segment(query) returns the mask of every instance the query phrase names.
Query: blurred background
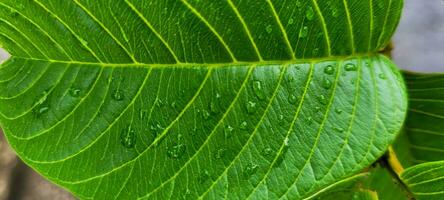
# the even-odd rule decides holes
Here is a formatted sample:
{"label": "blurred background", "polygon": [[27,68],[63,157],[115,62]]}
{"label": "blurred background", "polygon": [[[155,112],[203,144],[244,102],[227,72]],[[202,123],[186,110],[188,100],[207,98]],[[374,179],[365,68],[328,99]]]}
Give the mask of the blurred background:
{"label": "blurred background", "polygon": [[[405,10],[402,17],[401,22],[393,41],[394,46],[393,57],[398,66],[404,69],[412,71],[431,72],[444,72],[444,0],[405,0]],[[0,200],[65,200],[74,199],[70,194],[45,180],[35,172],[30,169],[20,161],[9,147],[2,134],[0,134]],[[8,54],[0,49],[0,61],[4,60],[8,58]]]}

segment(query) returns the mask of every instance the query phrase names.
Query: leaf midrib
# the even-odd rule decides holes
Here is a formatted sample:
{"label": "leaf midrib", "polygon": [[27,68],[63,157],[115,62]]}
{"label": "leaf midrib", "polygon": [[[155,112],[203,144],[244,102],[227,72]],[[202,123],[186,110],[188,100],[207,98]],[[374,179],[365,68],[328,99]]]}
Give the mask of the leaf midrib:
{"label": "leaf midrib", "polygon": [[[301,59],[279,60],[256,61],[248,62],[241,61],[235,62],[206,63],[114,63],[94,62],[72,61],[47,59],[49,60],[34,58],[12,56],[9,60],[17,59],[21,59],[31,61],[36,61],[53,63],[66,64],[73,64],[89,66],[91,65],[96,66],[107,67],[111,68],[116,67],[148,67],[152,68],[173,67],[226,67],[235,66],[272,65],[281,65],[309,63],[316,63],[330,61],[346,60],[367,57],[371,57],[384,56],[379,53],[368,52],[370,53],[362,53],[344,56],[335,56],[312,58]],[[1,66],[5,65],[9,62],[4,62]]]}

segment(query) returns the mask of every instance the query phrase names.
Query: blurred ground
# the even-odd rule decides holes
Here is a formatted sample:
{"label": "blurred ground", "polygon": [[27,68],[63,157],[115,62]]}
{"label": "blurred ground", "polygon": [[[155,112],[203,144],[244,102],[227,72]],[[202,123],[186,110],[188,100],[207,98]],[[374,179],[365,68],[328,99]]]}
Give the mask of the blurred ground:
{"label": "blurred ground", "polygon": [[[405,10],[400,25],[393,41],[395,46],[393,54],[394,59],[400,67],[408,70],[419,71],[425,71],[444,72],[444,1],[440,0],[406,0],[405,5]],[[43,178],[18,160],[5,141],[3,135],[0,133],[0,200],[69,200],[74,198],[71,195],[43,179]],[[6,53],[0,49],[0,61],[8,57]]]}
{"label": "blurred ground", "polygon": [[444,0],[405,0],[405,9],[398,29],[393,41],[395,46],[393,57],[397,64],[402,68],[414,71],[423,71],[444,72]]}

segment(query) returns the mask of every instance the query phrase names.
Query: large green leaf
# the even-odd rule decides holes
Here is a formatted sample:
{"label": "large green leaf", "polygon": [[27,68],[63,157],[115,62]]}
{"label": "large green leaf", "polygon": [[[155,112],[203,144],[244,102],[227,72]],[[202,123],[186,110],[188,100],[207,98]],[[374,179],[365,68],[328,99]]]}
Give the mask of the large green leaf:
{"label": "large green leaf", "polygon": [[410,189],[417,199],[422,200],[440,200],[444,198],[444,161],[437,161],[435,162],[431,162],[425,163],[409,168],[404,172],[402,173],[401,178]]}
{"label": "large green leaf", "polygon": [[404,119],[407,102],[402,77],[390,60],[374,53],[387,44],[398,22],[403,0],[375,1],[327,1],[305,0],[274,1],[144,0],[64,0],[0,0],[0,43],[14,56],[0,68],[0,120],[10,144],[25,162],[49,179],[71,191],[80,198],[161,199],[194,199],[200,197],[207,199],[289,199],[314,198],[324,190],[361,171],[381,156],[394,139]]}
{"label": "large green leaf", "polygon": [[[406,136],[408,139],[408,146],[414,163],[418,163],[444,160],[444,87],[444,75],[440,74],[423,74],[406,72],[404,74],[407,84],[409,96],[409,110],[406,125]],[[401,153],[407,154],[405,151]]]}

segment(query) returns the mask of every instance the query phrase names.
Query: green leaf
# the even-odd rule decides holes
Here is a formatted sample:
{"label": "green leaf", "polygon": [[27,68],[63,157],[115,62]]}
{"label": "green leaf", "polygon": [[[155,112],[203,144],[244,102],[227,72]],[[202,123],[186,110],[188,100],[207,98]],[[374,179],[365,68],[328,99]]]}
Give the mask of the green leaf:
{"label": "green leaf", "polygon": [[[348,178],[345,178],[333,184],[310,197],[306,198],[307,199],[325,200],[336,199],[353,199],[354,196],[359,196],[362,191],[355,186],[360,182],[364,180],[368,177],[369,173],[361,173],[356,175],[355,175]],[[366,193],[366,191],[363,192]]]}
{"label": "green leaf", "polygon": [[444,160],[444,97],[443,92],[444,78],[444,74],[421,74],[406,72],[404,74],[407,84],[409,96],[409,109],[408,116],[405,128],[410,150],[414,163],[418,163]]}
{"label": "green leaf", "polygon": [[438,161],[436,162],[430,162],[422,164],[409,168],[401,174],[401,178],[410,189],[418,200],[438,200],[444,198],[444,161]]}
{"label": "green leaf", "polygon": [[379,198],[383,200],[387,199],[388,200],[407,200],[408,198],[405,191],[402,190],[402,186],[397,182],[395,181],[393,177],[388,170],[378,165],[378,166],[372,169],[369,173],[370,174],[367,179],[361,182],[361,187],[369,190],[377,192]]}
{"label": "green leaf", "polygon": [[195,199],[199,197],[206,199],[297,199],[308,198],[361,171],[379,158],[394,140],[404,120],[407,102],[402,77],[391,61],[375,53],[387,44],[398,22],[403,0],[377,1],[279,1],[125,0],[119,1],[103,0],[89,1],[73,0],[60,2],[48,0],[1,0],[0,5],[0,44],[12,54],[12,58],[0,67],[0,121],[10,144],[25,162],[47,178],[69,190],[80,198],[118,199]]}

